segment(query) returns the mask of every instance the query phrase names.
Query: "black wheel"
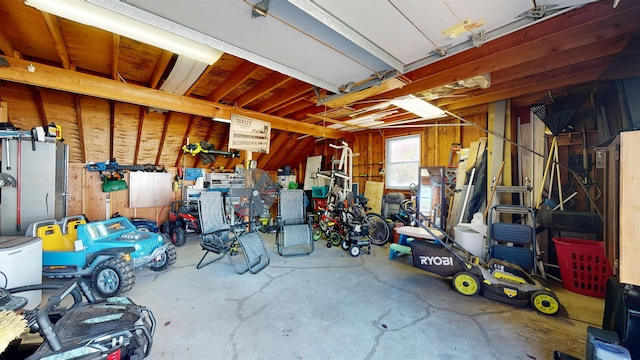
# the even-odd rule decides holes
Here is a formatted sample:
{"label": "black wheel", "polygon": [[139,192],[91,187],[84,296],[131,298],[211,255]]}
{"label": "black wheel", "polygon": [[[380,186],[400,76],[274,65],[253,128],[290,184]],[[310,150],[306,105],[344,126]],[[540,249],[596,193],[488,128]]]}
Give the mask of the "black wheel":
{"label": "black wheel", "polygon": [[130,290],[133,286],[135,282],[135,271],[131,263],[120,259],[110,259],[103,262],[97,266],[93,273],[91,282],[98,295],[104,298],[116,296],[121,296]]}
{"label": "black wheel", "polygon": [[136,227],[138,231],[149,232],[153,232],[153,231],[149,226],[145,225],[138,225]]}
{"label": "black wheel", "polygon": [[359,247],[357,246],[351,246],[349,250],[350,253],[352,257],[358,257],[361,251]]}
{"label": "black wheel", "polygon": [[149,267],[153,271],[159,272],[167,269],[171,265],[175,263],[177,256],[176,248],[173,244],[169,244],[169,245],[162,255],[161,255],[156,259],[152,261]]}
{"label": "black wheel", "polygon": [[558,300],[556,296],[551,292],[544,290],[534,292],[531,296],[531,304],[535,309],[543,314],[552,315],[556,313],[559,309],[560,305]]}
{"label": "black wheel", "polygon": [[171,230],[171,226],[169,222],[169,221],[165,222],[160,226],[160,232],[164,234],[170,234]]}
{"label": "black wheel", "polygon": [[381,246],[388,242],[390,238],[390,230],[386,220],[380,215],[375,213],[367,213],[367,221],[370,227],[369,232],[370,240],[372,244],[376,245]]}
{"label": "black wheel", "polygon": [[346,251],[348,251],[350,249],[351,245],[347,240],[343,240],[341,243],[341,248]]}
{"label": "black wheel", "polygon": [[340,246],[340,245],[342,241],[343,240],[341,235],[337,232],[332,232],[330,235],[329,240],[331,244],[331,245],[336,246]]}
{"label": "black wheel", "polygon": [[474,295],[478,293],[480,289],[480,284],[477,277],[466,271],[461,271],[454,275],[452,282],[455,289],[457,291],[461,294],[468,296]]}
{"label": "black wheel", "polygon": [[331,248],[332,246],[331,242],[328,241],[326,244],[327,248]]}
{"label": "black wheel", "polygon": [[186,232],[183,228],[179,227],[175,227],[171,232],[171,240],[174,245],[178,247],[183,246],[186,240]]}

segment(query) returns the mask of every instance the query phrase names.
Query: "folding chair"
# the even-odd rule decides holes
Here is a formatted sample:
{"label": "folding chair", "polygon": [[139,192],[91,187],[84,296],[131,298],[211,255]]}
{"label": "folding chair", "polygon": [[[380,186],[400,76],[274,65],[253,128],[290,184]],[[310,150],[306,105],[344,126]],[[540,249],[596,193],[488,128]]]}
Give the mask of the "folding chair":
{"label": "folding chair", "polygon": [[278,209],[276,237],[277,251],[282,256],[291,256],[310,255],[314,250],[314,244],[312,236],[313,230],[313,215],[305,216],[304,190],[280,190]]}
{"label": "folding chair", "polygon": [[[250,223],[241,223],[231,227],[225,220],[225,214],[222,193],[215,191],[201,193],[198,202],[199,214],[201,226],[201,247],[205,252],[197,266],[198,270],[218,260],[227,255],[236,273],[244,274],[247,270],[254,274],[268,266],[270,260],[262,238],[255,230],[248,232],[244,231]],[[214,260],[204,263],[205,258],[210,252],[218,255]]]}
{"label": "folding chair", "polygon": [[383,196],[383,200],[382,215],[385,219],[395,219],[394,216],[401,210],[401,206],[402,202],[406,199],[405,193],[395,192],[389,192]]}

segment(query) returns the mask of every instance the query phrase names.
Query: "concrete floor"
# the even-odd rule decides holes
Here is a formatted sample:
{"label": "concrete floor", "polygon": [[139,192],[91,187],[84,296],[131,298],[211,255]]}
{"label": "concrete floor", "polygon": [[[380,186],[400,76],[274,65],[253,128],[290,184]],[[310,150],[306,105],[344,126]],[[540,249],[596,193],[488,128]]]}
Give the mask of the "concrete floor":
{"label": "concrete floor", "polygon": [[190,234],[184,247],[178,248],[178,259],[175,265],[164,273],[155,273],[147,269],[137,273],[137,283],[127,295],[136,302],[150,307],[158,322],[150,359],[479,359],[551,359],[554,349],[584,359],[587,325],[601,325],[604,300],[566,292],[559,283],[551,283],[563,307],[556,316],[543,315],[529,307],[515,307],[478,296],[466,297],[452,289],[450,281],[413,267],[410,258],[405,256],[392,260],[388,259],[389,245],[374,248],[375,253],[354,258],[340,248],[327,248],[323,240],[316,242],[316,251],[308,257],[284,258],[276,254],[273,234],[263,234],[272,262],[259,274],[237,275],[226,258],[197,271],[196,265],[202,254],[198,235]]}

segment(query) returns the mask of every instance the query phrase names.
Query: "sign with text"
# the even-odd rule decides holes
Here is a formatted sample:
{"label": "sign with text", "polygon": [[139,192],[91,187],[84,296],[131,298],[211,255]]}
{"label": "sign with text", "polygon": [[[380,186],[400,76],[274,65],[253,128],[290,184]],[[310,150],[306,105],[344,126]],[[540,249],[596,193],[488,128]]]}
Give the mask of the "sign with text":
{"label": "sign with text", "polygon": [[270,136],[271,128],[270,124],[271,123],[236,114],[231,114],[231,120],[229,136],[229,149],[235,149],[269,154],[270,142]]}

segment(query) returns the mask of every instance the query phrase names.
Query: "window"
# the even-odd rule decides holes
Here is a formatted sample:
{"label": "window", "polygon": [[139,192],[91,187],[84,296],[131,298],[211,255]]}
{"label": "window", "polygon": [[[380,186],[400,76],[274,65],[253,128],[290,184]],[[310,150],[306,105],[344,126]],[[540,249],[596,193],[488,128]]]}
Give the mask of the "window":
{"label": "window", "polygon": [[409,190],[411,184],[417,184],[421,156],[420,152],[421,136],[418,134],[407,136],[390,138],[386,139],[386,189],[392,189]]}

